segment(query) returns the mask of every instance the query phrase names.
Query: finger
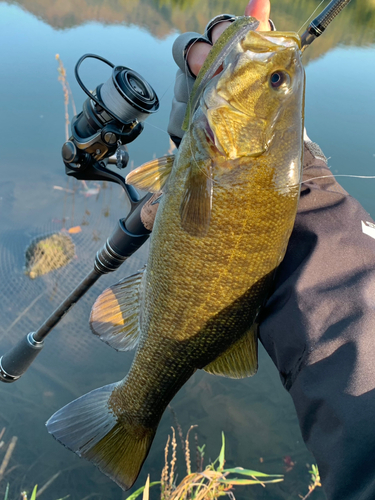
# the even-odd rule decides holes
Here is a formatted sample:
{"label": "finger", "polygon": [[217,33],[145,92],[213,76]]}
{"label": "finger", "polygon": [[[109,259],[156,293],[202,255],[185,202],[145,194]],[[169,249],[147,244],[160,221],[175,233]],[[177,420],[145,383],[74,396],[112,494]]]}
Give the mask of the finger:
{"label": "finger", "polygon": [[[212,47],[207,44],[198,42],[191,47],[188,54],[187,59],[190,68],[193,73],[197,75],[203,64],[209,52]],[[223,21],[218,23],[212,30],[211,35],[212,42],[215,43],[219,37],[232,22]],[[221,71],[220,67],[215,74]]]}
{"label": "finger", "polygon": [[198,42],[202,42],[211,46],[209,40],[204,36],[194,32],[188,32],[179,36],[175,41],[172,48],[172,54],[175,61],[179,68],[184,72],[190,73],[189,69],[186,64],[187,60],[186,57],[192,47]]}
{"label": "finger", "polygon": [[270,31],[271,29],[269,22],[270,12],[270,0],[250,0],[245,10],[245,15],[254,17],[261,23],[257,29],[259,31]]}
{"label": "finger", "polygon": [[[250,0],[245,10],[245,15],[254,17],[261,23],[257,29],[259,31],[270,31],[271,29],[269,24],[270,8],[270,0]],[[229,22],[222,22],[213,28],[212,33],[212,42],[215,43],[219,37],[231,23]]]}
{"label": "finger", "polygon": [[[255,17],[260,23],[257,29],[259,31],[270,31],[271,29],[269,22],[270,10],[270,0],[250,0],[245,9],[245,15]],[[190,47],[187,59],[190,68],[194,76],[198,74],[211,48],[211,46],[205,43],[197,42]],[[211,37],[213,43],[215,43],[219,37],[231,23],[226,21],[218,23],[212,30]],[[220,67],[216,74],[221,71]]]}
{"label": "finger", "polygon": [[189,67],[191,71],[194,75],[198,75],[199,71],[201,68],[212,46],[207,43],[199,42],[192,44],[189,48],[187,56],[187,60]]}
{"label": "finger", "polygon": [[211,34],[212,40],[212,42],[215,43],[222,33],[226,30],[229,25],[230,27],[231,22],[226,21],[224,22],[218,23],[212,30],[212,36]]}

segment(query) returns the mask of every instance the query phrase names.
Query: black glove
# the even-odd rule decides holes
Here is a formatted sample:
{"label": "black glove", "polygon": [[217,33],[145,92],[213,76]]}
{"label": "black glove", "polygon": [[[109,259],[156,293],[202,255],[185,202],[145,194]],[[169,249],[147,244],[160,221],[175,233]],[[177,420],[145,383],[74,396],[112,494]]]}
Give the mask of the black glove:
{"label": "black glove", "polygon": [[345,192],[335,180],[319,147],[305,138],[304,176],[297,216],[285,257],[278,269],[274,284],[274,291],[263,310],[259,331],[260,339],[279,371],[283,385],[291,393],[296,409],[304,441],[317,461],[324,490],[328,500],[371,500],[375,498],[375,469],[373,465],[375,438],[373,427],[375,406],[375,223],[361,205]]}
{"label": "black glove", "polygon": [[[175,40],[172,50],[174,59],[179,68],[176,75],[174,94],[168,127],[168,132],[176,146],[178,147],[185,132],[181,128],[184,118],[189,97],[195,80],[195,76],[190,69],[186,59],[190,47],[196,42],[203,42],[212,46],[212,30],[218,23],[225,22],[233,22],[237,17],[230,14],[222,14],[213,18],[207,25],[203,35],[193,32],[188,32],[181,35]],[[276,30],[274,23],[270,19],[269,21],[272,32]]]}

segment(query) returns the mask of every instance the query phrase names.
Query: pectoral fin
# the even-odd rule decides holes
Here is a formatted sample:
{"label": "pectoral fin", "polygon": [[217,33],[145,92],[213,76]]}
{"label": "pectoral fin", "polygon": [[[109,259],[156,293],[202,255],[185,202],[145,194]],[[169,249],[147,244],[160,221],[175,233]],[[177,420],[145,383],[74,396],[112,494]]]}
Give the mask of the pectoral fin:
{"label": "pectoral fin", "polygon": [[251,376],[256,373],[258,364],[257,347],[257,334],[258,326],[257,324],[253,324],[246,334],[221,355],[213,362],[206,366],[204,370],[209,373],[237,379]]}
{"label": "pectoral fin", "polygon": [[189,171],[185,184],[184,193],[180,207],[181,225],[184,230],[193,236],[203,237],[207,234],[210,222],[212,206],[213,187],[212,170],[212,164],[210,159],[194,162]]}
{"label": "pectoral fin", "polygon": [[101,340],[105,342],[117,350],[122,351],[129,350],[135,347],[139,341],[140,333],[139,319],[140,315],[140,291],[142,284],[142,280],[145,270],[145,268],[137,273],[122,280],[104,291],[98,298],[94,304],[91,312],[90,321],[90,325],[93,333],[99,336]]}
{"label": "pectoral fin", "polygon": [[126,183],[134,186],[139,189],[155,193],[161,190],[165,184],[173,167],[174,155],[167,155],[160,158],[148,162],[135,169],[128,174],[126,178]]}

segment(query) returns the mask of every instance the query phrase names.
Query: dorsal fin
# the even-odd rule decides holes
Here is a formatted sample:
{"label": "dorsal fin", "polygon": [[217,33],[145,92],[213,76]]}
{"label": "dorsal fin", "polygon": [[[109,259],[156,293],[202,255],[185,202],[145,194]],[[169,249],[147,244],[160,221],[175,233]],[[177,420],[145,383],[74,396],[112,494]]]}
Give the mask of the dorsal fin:
{"label": "dorsal fin", "polygon": [[237,379],[251,376],[256,373],[258,364],[257,343],[257,337],[258,325],[254,323],[245,335],[235,343],[226,351],[222,354],[214,361],[205,367],[204,370],[209,373]]}
{"label": "dorsal fin", "polygon": [[140,335],[139,316],[140,318],[140,291],[145,270],[145,268],[139,272],[124,279],[104,291],[95,302],[92,308],[90,319],[90,325],[94,334],[98,335],[100,339],[117,350],[122,351],[131,350],[137,345]]}
{"label": "dorsal fin", "polygon": [[126,178],[126,183],[134,186],[142,190],[143,190],[155,193],[161,190],[165,184],[168,178],[173,166],[175,155],[167,155],[160,158],[152,160],[131,171]]}

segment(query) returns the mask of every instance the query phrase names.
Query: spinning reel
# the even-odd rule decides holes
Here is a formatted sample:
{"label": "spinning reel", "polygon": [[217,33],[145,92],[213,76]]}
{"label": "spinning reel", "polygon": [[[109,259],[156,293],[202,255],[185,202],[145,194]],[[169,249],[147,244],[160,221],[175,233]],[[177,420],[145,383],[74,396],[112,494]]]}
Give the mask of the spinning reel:
{"label": "spinning reel", "polygon": [[[73,176],[78,179],[91,180],[107,180],[119,183],[125,190],[127,194],[135,195],[135,191],[125,184],[123,177],[105,168],[109,158],[115,154],[115,158],[110,159],[108,163],[116,163],[119,169],[125,168],[129,160],[129,156],[125,145],[135,140],[143,130],[143,121],[151,114],[157,111],[159,107],[159,100],[154,90],[143,77],[134,71],[124,66],[115,66],[107,60],[94,54],[86,54],[80,58],[75,67],[75,76],[79,85],[88,96],[83,105],[82,112],[74,117],[71,124],[72,137],[62,146],[62,155],[65,166],[66,174]],[[88,58],[100,60],[113,69],[111,77],[103,84],[98,85],[94,91],[90,92],[83,83],[79,74],[79,69],[83,61]]]}
{"label": "spinning reel", "polygon": [[[119,169],[126,168],[129,158],[125,145],[136,139],[143,130],[143,121],[152,113],[158,111],[159,101],[154,89],[138,73],[124,66],[116,66],[102,57],[91,54],[86,54],[80,58],[75,67],[75,74],[77,81],[88,97],[84,103],[82,111],[73,118],[71,125],[71,138],[62,146],[62,156],[65,166],[66,174],[81,180],[105,180],[118,183],[122,186],[131,206],[128,216],[118,221],[117,227],[102,249],[97,252],[94,263],[94,268],[40,327],[37,331],[31,332],[12,349],[0,358],[0,382],[15,382],[27,370],[44,345],[44,339],[66,313],[87,291],[98,279],[101,275],[114,271],[148,239],[150,232],[142,225],[140,214],[143,205],[151,197],[150,193],[141,199],[136,189],[125,183],[125,179],[119,174],[107,168],[107,164],[116,163]],[[82,62],[89,58],[98,59],[113,68],[111,77],[103,84],[97,86],[92,93],[84,85],[79,74],[79,68]]]}

